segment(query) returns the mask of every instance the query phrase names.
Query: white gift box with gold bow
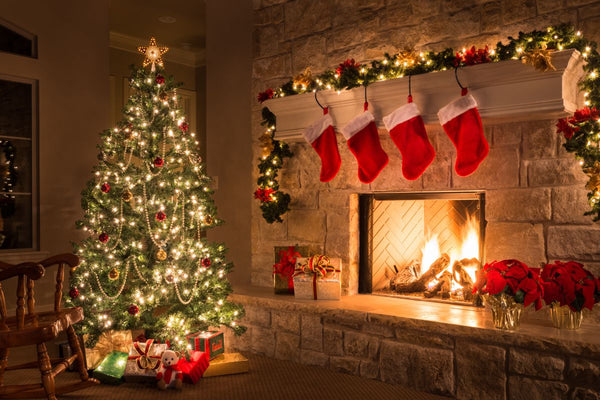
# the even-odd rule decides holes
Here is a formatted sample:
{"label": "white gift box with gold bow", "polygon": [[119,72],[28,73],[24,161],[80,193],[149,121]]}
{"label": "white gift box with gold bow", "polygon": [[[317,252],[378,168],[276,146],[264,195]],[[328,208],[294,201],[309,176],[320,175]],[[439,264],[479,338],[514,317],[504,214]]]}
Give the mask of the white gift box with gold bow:
{"label": "white gift box with gold bow", "polygon": [[124,376],[126,382],[141,382],[154,381],[161,363],[161,355],[168,348],[167,344],[158,344],[148,339],[146,342],[134,342],[129,351],[129,358],[126,365]]}
{"label": "white gift box with gold bow", "polygon": [[294,276],[294,294],[296,299],[321,300],[339,300],[341,297],[341,277],[342,263],[340,258],[331,258],[320,255],[303,258],[297,258]]}

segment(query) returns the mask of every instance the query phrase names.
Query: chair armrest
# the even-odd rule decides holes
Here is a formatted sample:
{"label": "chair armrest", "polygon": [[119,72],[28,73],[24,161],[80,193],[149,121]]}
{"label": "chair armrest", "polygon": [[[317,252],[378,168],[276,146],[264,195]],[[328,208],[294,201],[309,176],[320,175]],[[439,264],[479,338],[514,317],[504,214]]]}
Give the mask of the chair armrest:
{"label": "chair armrest", "polygon": [[43,266],[39,264],[32,262],[25,262],[3,270],[0,270],[0,282],[10,278],[20,275],[25,275],[33,280],[37,280],[44,276],[45,270]]}

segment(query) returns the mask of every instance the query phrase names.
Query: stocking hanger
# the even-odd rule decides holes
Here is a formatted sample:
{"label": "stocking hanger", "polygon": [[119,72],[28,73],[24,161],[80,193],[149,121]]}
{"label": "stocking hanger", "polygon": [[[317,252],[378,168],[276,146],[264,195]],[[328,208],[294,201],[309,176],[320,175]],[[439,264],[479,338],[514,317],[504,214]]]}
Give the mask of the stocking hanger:
{"label": "stocking hanger", "polygon": [[318,99],[317,96],[317,90],[314,91],[315,99],[316,103],[323,109],[324,109],[326,108],[322,105],[321,104]]}
{"label": "stocking hanger", "polygon": [[456,66],[455,69],[455,78],[457,83],[461,89],[462,90],[464,91],[466,89],[461,83],[458,77],[458,71],[460,67],[461,66]]}

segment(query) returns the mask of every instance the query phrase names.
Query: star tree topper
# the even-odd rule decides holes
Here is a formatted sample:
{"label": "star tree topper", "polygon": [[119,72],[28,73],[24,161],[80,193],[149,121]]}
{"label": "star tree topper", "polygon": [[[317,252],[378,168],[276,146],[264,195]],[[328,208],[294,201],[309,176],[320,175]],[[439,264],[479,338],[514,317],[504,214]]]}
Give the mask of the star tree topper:
{"label": "star tree topper", "polygon": [[138,52],[145,55],[145,58],[143,62],[143,68],[151,64],[152,65],[151,69],[155,71],[155,66],[156,64],[163,68],[163,64],[162,55],[164,54],[169,50],[168,47],[162,46],[158,46],[155,38],[151,36],[150,41],[148,46],[141,46],[137,47]]}

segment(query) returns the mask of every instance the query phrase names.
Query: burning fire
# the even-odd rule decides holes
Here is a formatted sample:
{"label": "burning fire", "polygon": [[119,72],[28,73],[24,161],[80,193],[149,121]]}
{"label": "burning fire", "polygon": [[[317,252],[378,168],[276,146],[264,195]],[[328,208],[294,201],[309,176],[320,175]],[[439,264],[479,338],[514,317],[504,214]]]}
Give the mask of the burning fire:
{"label": "burning fire", "polygon": [[[450,262],[448,267],[437,275],[437,277],[441,276],[445,271],[452,273],[452,267],[456,261],[475,258],[479,260],[479,244],[478,223],[476,217],[469,216],[465,224],[462,228],[460,234],[461,240],[460,251],[454,250],[449,252]],[[441,256],[441,252],[437,235],[432,235],[426,242],[422,250],[421,269],[421,275],[428,271],[433,263]],[[465,270],[473,281],[476,282],[476,276],[477,266],[465,267]],[[462,288],[461,286],[455,278],[452,282],[452,292]],[[433,287],[438,283],[437,279],[428,283],[429,288]]]}

